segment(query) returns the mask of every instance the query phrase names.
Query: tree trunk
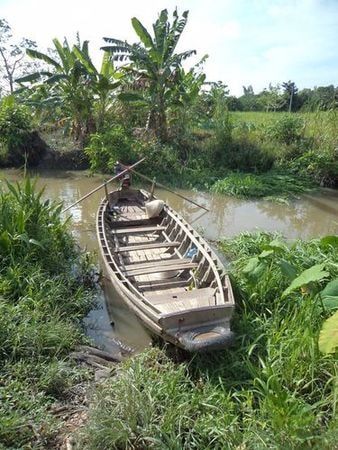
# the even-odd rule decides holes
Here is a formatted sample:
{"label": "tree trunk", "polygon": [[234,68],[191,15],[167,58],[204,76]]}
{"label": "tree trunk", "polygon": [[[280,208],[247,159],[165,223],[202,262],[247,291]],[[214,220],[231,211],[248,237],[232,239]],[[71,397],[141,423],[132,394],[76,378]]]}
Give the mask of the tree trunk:
{"label": "tree trunk", "polygon": [[289,112],[290,114],[292,110],[292,106],[293,98],[294,90],[295,89],[291,88],[290,98],[289,107]]}
{"label": "tree trunk", "polygon": [[157,122],[157,135],[161,142],[167,142],[168,140],[168,132],[166,114],[164,110],[162,110],[158,112]]}
{"label": "tree trunk", "polygon": [[154,108],[151,108],[148,114],[147,122],[146,125],[146,129],[149,130],[156,130],[156,112]]}

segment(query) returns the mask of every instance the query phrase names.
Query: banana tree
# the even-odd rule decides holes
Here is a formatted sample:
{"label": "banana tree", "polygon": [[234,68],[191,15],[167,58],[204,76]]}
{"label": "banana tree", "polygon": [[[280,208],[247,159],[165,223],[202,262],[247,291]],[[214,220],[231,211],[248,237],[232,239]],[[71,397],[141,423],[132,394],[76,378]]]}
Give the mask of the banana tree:
{"label": "banana tree", "polygon": [[100,71],[98,71],[86,53],[78,47],[74,46],[73,50],[79,61],[82,63],[86,70],[90,81],[90,87],[93,93],[95,101],[95,106],[97,114],[95,114],[96,124],[96,128],[99,129],[104,125],[104,120],[107,112],[112,105],[112,100],[111,95],[120,85],[124,75],[122,72],[115,69],[112,56],[110,52],[104,52],[101,65]]}
{"label": "banana tree", "polygon": [[[46,103],[60,108],[62,112],[64,121],[70,120],[72,134],[82,146],[88,134],[97,130],[103,122],[104,117],[110,92],[119,85],[111,59],[110,55],[104,54],[102,67],[100,72],[94,67],[89,54],[88,41],[84,41],[83,45],[79,43],[70,47],[67,40],[62,45],[58,39],[53,39],[56,58],[50,56],[35,50],[27,50],[27,54],[33,58],[43,61],[52,68],[49,70],[36,72],[16,80],[22,85],[26,83],[34,83],[33,87],[47,86],[49,94]],[[95,117],[96,107],[98,111],[98,118]]]}
{"label": "banana tree", "polygon": [[180,69],[184,60],[196,53],[195,49],[179,53],[175,53],[177,45],[186,25],[188,17],[188,11],[183,12],[181,19],[175,9],[172,24],[168,19],[168,12],[164,8],[153,26],[153,37],[135,16],[132,20],[132,25],[140,40],[138,44],[132,44],[113,38],[104,38],[110,45],[101,48],[114,55],[114,59],[120,61],[129,61],[130,65],[123,67],[134,79],[138,84],[142,85],[145,92],[144,99],[149,103],[149,111],[147,127],[154,129],[158,138],[163,141],[168,140],[167,109],[170,104],[172,90],[177,84],[176,72]]}

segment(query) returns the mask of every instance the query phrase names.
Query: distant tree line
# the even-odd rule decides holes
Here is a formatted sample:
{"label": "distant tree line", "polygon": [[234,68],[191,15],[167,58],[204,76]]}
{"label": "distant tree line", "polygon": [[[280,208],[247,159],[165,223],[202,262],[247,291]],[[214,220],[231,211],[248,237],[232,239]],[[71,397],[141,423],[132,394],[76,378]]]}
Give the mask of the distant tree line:
{"label": "distant tree line", "polygon": [[299,90],[294,82],[289,81],[275,85],[269,84],[269,87],[264,89],[256,95],[251,85],[247,86],[243,86],[243,95],[238,97],[234,96],[227,96],[227,102],[229,110],[234,111],[287,111],[292,112],[303,111],[330,110],[338,106],[338,87],[332,84],[327,86],[321,86]]}

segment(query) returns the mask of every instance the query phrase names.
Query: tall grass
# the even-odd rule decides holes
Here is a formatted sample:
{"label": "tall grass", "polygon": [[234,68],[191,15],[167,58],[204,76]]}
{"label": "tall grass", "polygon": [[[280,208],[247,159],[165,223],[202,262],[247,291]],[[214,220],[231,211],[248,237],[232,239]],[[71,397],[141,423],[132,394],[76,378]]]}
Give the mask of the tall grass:
{"label": "tall grass", "polygon": [[85,340],[79,321],[89,310],[91,303],[91,294],[72,273],[74,265],[78,265],[80,274],[85,270],[67,226],[60,218],[60,206],[42,199],[42,191],[37,192],[34,184],[27,178],[22,184],[8,184],[0,192],[0,386],[0,443],[5,448],[44,448],[59,427],[59,423],[50,412],[49,407],[53,402],[62,400],[73,383],[87,377],[86,372],[75,368],[66,360],[67,354],[76,344]]}
{"label": "tall grass", "polygon": [[221,247],[228,259],[232,260],[231,273],[237,304],[233,325],[236,335],[234,348],[209,355],[199,355],[180,363],[175,363],[160,349],[152,349],[125,363],[116,377],[107,380],[96,393],[90,413],[89,423],[83,433],[79,448],[132,449],[235,449],[337,449],[338,434],[337,419],[337,356],[323,356],[318,349],[318,334],[326,313],[317,297],[309,291],[299,290],[282,299],[282,293],[290,283],[291,273],[298,274],[315,263],[324,262],[331,276],[325,282],[338,276],[337,264],[338,249],[317,239],[308,242],[296,241],[290,245],[278,236],[261,233],[256,235],[243,234],[233,240],[222,241]]}
{"label": "tall grass", "polygon": [[296,197],[301,194],[310,190],[314,187],[307,178],[296,177],[291,174],[275,171],[271,171],[268,173],[262,174],[230,173],[227,177],[217,180],[212,186],[210,191],[214,192],[244,198],[268,198],[277,200],[281,200]]}

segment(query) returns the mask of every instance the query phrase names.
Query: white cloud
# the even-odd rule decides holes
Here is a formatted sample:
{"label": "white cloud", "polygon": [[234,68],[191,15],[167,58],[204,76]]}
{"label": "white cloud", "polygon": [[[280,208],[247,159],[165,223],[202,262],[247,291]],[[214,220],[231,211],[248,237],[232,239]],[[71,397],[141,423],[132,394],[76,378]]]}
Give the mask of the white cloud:
{"label": "white cloud", "polygon": [[109,0],[98,0],[94,2],[75,0],[70,1],[60,0],[56,3],[42,0],[0,0],[0,17],[6,18],[18,35],[35,39],[42,48],[50,47],[52,38],[67,36],[70,41],[74,41],[76,31],[80,32],[81,39],[90,39],[90,47],[97,61],[101,58],[99,48],[103,45],[102,36],[117,37],[131,41],[135,40],[135,34],[132,29],[130,21],[132,16],[136,16],[149,28],[161,9],[166,7],[170,12],[178,5],[179,13],[186,9],[190,10],[188,25],[182,37],[179,49],[196,49],[198,53],[195,62],[206,53],[210,55],[205,67],[209,80],[222,80],[229,85],[233,93],[242,94],[242,85],[252,84],[257,92],[267,86],[270,81],[274,83],[292,79],[300,87],[334,83],[338,85],[338,61],[336,47],[338,36],[338,1],[334,0],[234,0],[215,0],[207,2],[203,0],[156,0],[125,0],[121,2]]}

